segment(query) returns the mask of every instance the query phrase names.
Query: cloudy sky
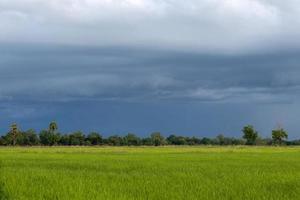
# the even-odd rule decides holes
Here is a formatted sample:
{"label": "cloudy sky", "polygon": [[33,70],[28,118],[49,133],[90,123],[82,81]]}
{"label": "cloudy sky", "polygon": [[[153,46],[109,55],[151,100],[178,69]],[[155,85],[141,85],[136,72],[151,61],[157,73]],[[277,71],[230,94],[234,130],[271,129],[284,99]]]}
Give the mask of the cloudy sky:
{"label": "cloudy sky", "polygon": [[289,131],[291,139],[299,137],[300,93],[300,2],[296,0],[149,0],[0,0],[0,130],[3,134],[12,122],[20,123],[22,129],[35,128],[39,130],[47,126],[49,121],[56,120],[59,124],[61,131],[82,130],[87,132],[94,130],[100,131],[104,135],[134,133],[143,136],[153,131],[160,131],[166,135],[173,133],[193,136],[214,136],[221,133],[231,136],[240,136],[243,124],[253,124],[264,137],[279,123]]}

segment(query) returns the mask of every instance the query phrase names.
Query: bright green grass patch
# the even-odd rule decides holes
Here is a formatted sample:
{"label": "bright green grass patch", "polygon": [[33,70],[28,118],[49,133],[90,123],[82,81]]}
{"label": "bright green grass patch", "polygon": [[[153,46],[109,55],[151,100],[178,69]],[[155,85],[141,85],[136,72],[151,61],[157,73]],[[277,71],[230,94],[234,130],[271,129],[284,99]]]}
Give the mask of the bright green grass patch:
{"label": "bright green grass patch", "polygon": [[163,147],[156,148],[152,147],[60,147],[44,148],[34,147],[32,148],[0,148],[0,199],[81,199],[131,199],[168,199],[172,200],[181,199],[209,200],[214,199],[300,199],[300,148],[256,147]]}

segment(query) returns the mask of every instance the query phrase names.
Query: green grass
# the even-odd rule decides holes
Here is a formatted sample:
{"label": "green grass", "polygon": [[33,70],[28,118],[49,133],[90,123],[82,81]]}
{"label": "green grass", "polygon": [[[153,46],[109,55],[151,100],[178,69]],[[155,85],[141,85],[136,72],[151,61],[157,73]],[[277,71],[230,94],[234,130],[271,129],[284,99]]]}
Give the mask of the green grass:
{"label": "green grass", "polygon": [[34,147],[32,148],[0,148],[0,199],[28,199],[32,200],[39,199],[122,199],[151,199],[155,200],[164,199],[174,200],[179,199],[198,199],[202,200],[223,199],[300,199],[300,148],[256,147],[163,147],[156,148],[152,147],[101,147],[97,148],[87,147],[54,147],[50,148]]}

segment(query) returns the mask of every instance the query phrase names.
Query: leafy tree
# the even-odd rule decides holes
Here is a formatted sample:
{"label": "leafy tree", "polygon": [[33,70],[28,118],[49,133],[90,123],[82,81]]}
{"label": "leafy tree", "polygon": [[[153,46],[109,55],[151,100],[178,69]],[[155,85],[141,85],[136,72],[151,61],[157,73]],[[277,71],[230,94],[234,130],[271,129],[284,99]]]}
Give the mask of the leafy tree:
{"label": "leafy tree", "polygon": [[107,138],[107,144],[110,145],[114,146],[118,146],[122,145],[123,141],[122,137],[118,136],[119,135],[114,135]]}
{"label": "leafy tree", "polygon": [[151,134],[151,138],[152,144],[156,145],[154,146],[159,146],[165,144],[165,140],[163,136],[162,136],[160,132],[155,132]]}
{"label": "leafy tree", "polygon": [[60,138],[59,142],[57,142],[61,145],[70,145],[70,139],[69,135],[65,134],[66,135],[62,135]]}
{"label": "leafy tree", "polygon": [[57,145],[60,140],[60,134],[58,133],[52,133],[47,130],[42,130],[39,135],[41,144],[46,145],[51,145],[49,146]]}
{"label": "leafy tree", "polygon": [[242,131],[243,133],[243,138],[246,139],[246,144],[249,145],[254,145],[258,136],[258,132],[254,130],[253,126],[249,125],[248,125],[244,127]]}
{"label": "leafy tree", "polygon": [[140,145],[140,141],[141,141],[139,137],[138,138],[135,134],[131,133],[128,133],[127,135],[123,137],[123,144],[129,146],[135,146]]}
{"label": "leafy tree", "polygon": [[171,134],[171,135],[166,138],[166,139],[168,143],[168,144],[173,145],[175,145],[176,141],[176,138],[177,136],[173,134]]}
{"label": "leafy tree", "polygon": [[186,141],[188,145],[197,145],[201,144],[201,139],[200,139],[196,137],[193,137],[189,138],[191,137],[186,137]]}
{"label": "leafy tree", "polygon": [[270,138],[264,138],[258,137],[256,140],[256,145],[262,145],[260,146],[268,145],[272,145],[273,144],[273,140]]}
{"label": "leafy tree", "polygon": [[234,138],[230,137],[225,137],[225,136],[221,134],[214,138],[209,138],[205,137],[200,140],[200,144],[207,145],[244,145],[245,143],[243,139]]}
{"label": "leafy tree", "polygon": [[219,134],[215,139],[214,144],[221,145],[235,145],[243,143],[241,142],[237,139],[230,137],[226,137],[222,134]]}
{"label": "leafy tree", "polygon": [[85,143],[85,138],[84,134],[80,131],[76,131],[78,132],[75,132],[69,135],[69,144],[72,145],[84,145]]}
{"label": "leafy tree", "polygon": [[224,137],[224,141],[223,145],[233,145],[233,142],[234,138],[226,137]]}
{"label": "leafy tree", "polygon": [[234,138],[232,138],[232,145],[244,145],[245,143],[246,142],[242,139]]}
{"label": "leafy tree", "polygon": [[0,139],[0,145],[7,145],[7,140],[6,142],[5,136],[1,136]]}
{"label": "leafy tree", "polygon": [[103,140],[102,141],[102,137],[99,133],[95,132],[92,132],[87,136],[86,141],[87,141],[92,145],[98,145],[102,144]]}
{"label": "leafy tree", "polygon": [[20,132],[18,128],[18,125],[15,123],[11,125],[11,128],[10,132],[12,140],[12,144],[15,145],[16,145],[18,137],[20,137]]}
{"label": "leafy tree", "polygon": [[142,137],[141,142],[142,145],[151,146],[153,145],[153,142],[151,138],[149,137],[145,137],[147,138],[143,138]]}
{"label": "leafy tree", "polygon": [[273,130],[272,131],[272,138],[274,143],[277,144],[281,145],[283,140],[288,138],[288,134],[287,133],[283,128],[279,127],[277,129]]}
{"label": "leafy tree", "polygon": [[102,138],[102,144],[104,145],[108,145],[108,138]]}
{"label": "leafy tree", "polygon": [[59,133],[57,133],[58,127],[56,123],[57,122],[52,121],[49,125],[48,130],[42,130],[39,135],[41,144],[45,145],[49,145],[51,146],[59,144],[61,137]]}
{"label": "leafy tree", "polygon": [[6,145],[20,145],[21,140],[22,142],[22,137],[21,133],[18,128],[17,123],[16,125],[15,123],[11,125],[10,130],[6,135],[2,137],[2,143],[4,143]]}
{"label": "leafy tree", "polygon": [[26,131],[21,133],[22,137],[21,145],[30,145],[28,146],[38,145],[39,143],[39,138],[35,131],[36,130],[30,129]]}
{"label": "leafy tree", "polygon": [[287,141],[286,144],[289,145],[300,145],[300,140],[299,139],[297,140]]}
{"label": "leafy tree", "polygon": [[201,139],[201,144],[206,145],[211,145],[212,143],[212,139],[205,137]]}
{"label": "leafy tree", "polygon": [[218,146],[219,145],[224,145],[225,143],[225,136],[223,134],[219,134],[216,138]]}
{"label": "leafy tree", "polygon": [[186,138],[182,136],[170,135],[171,136],[167,137],[168,144],[175,145],[186,145],[187,143]]}
{"label": "leafy tree", "polygon": [[187,142],[186,137],[182,136],[178,136],[176,142],[177,145],[187,145]]}

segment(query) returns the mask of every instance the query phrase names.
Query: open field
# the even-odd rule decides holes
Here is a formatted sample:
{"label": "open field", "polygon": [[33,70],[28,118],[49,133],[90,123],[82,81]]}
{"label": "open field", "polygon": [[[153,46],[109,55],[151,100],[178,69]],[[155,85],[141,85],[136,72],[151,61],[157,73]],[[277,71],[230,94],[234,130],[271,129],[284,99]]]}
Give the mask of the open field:
{"label": "open field", "polygon": [[49,147],[16,148],[8,147],[0,149],[0,199],[115,199],[203,199],[300,199],[300,148],[258,147],[142,147]]}

